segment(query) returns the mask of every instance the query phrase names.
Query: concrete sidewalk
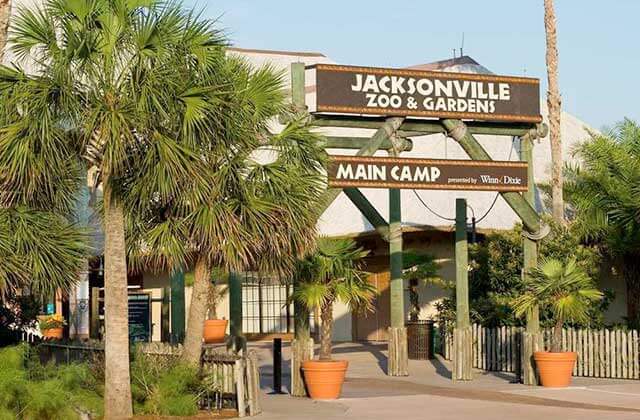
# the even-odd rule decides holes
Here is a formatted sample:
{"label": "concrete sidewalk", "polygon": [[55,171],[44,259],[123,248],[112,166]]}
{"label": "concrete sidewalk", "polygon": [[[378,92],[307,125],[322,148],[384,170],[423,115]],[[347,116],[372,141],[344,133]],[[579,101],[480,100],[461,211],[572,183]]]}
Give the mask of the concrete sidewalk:
{"label": "concrete sidewalk", "polygon": [[[516,384],[514,375],[476,371],[473,382],[453,383],[450,378],[450,364],[440,359],[432,361],[410,361],[410,377],[392,378],[386,375],[386,345],[365,345],[357,343],[336,344],[334,358],[348,360],[350,364],[341,399],[329,402],[317,402],[303,398],[294,398],[287,395],[266,395],[271,391],[272,375],[272,356],[270,344],[252,345],[258,352],[261,369],[264,413],[259,417],[265,419],[450,419],[527,419],[554,418],[587,420],[592,419],[640,419],[640,381],[575,378],[572,387],[565,389],[552,389]],[[283,350],[283,383],[286,387],[289,382],[289,350],[286,346]]]}

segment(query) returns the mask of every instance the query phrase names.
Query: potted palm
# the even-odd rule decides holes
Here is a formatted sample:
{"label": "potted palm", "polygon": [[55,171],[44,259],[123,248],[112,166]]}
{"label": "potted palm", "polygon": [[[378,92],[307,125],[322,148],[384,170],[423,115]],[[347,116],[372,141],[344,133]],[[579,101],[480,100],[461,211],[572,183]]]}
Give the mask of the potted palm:
{"label": "potted palm", "polygon": [[218,320],[217,309],[218,304],[226,292],[226,288],[219,288],[215,279],[223,275],[219,270],[213,270],[212,275],[212,281],[209,286],[207,302],[208,301],[207,317],[204,324],[203,335],[204,342],[208,344],[215,343],[220,343],[224,342],[228,322],[229,321],[223,318]]}
{"label": "potted palm", "polygon": [[548,259],[541,262],[539,266],[531,270],[524,283],[524,293],[513,301],[513,307],[517,316],[523,316],[537,306],[542,311],[546,311],[552,315],[554,323],[550,350],[534,352],[534,359],[543,387],[565,387],[570,385],[572,370],[578,355],[574,352],[562,352],[562,329],[565,322],[588,322],[590,304],[602,298],[603,294],[596,288],[595,284],[583,268],[578,265],[574,258],[565,263],[557,259]]}
{"label": "potted palm", "polygon": [[332,360],[333,305],[338,300],[344,302],[354,311],[370,310],[376,290],[367,280],[365,274],[360,269],[361,260],[368,252],[358,247],[352,239],[331,239],[322,237],[317,240],[316,250],[297,263],[295,275],[296,285],[292,298],[311,312],[319,308],[321,320],[321,334],[319,359],[306,361],[301,364],[307,389],[312,399],[335,399],[339,397],[348,365],[346,360]]}
{"label": "potted palm", "polygon": [[39,317],[39,328],[42,334],[45,339],[63,339],[63,328],[66,323],[62,315],[55,313],[57,314],[45,315]]}

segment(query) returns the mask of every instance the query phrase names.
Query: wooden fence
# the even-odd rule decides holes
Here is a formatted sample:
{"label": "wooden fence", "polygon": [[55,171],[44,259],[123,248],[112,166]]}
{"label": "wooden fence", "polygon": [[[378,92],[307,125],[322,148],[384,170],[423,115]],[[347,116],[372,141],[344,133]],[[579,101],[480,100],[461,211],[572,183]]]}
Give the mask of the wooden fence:
{"label": "wooden fence", "polygon": [[[638,330],[601,330],[565,328],[562,333],[562,351],[575,351],[578,355],[573,371],[573,376],[627,379],[640,379],[640,354]],[[523,328],[517,327],[483,327],[475,323],[472,327],[473,341],[473,367],[481,370],[519,373],[521,362],[520,346]],[[452,335],[442,331],[440,353],[448,360],[451,360],[453,353]],[[552,330],[546,328],[543,332],[545,349],[550,349]]]}

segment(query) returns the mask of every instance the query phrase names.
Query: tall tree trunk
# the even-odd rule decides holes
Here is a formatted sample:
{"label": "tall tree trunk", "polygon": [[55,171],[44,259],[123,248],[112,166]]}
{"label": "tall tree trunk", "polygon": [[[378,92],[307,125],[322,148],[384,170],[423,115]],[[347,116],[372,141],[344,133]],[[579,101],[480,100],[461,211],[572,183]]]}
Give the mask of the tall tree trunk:
{"label": "tall tree trunk", "polygon": [[105,419],[124,419],[132,416],[132,404],[130,383],[129,356],[128,300],[126,255],[124,225],[124,213],[121,203],[112,200],[108,179],[105,179],[104,207],[105,255],[105,400]]}
{"label": "tall tree trunk", "polygon": [[11,8],[12,4],[11,0],[0,0],[0,65],[4,58],[4,53],[7,41],[9,24],[11,12]]}
{"label": "tall tree trunk", "polygon": [[623,259],[621,269],[625,282],[627,294],[627,318],[630,328],[640,328],[640,256],[630,255]]}
{"label": "tall tree trunk", "polygon": [[562,174],[563,163],[562,156],[561,127],[561,100],[558,83],[558,55],[556,29],[556,21],[553,0],[544,0],[545,17],[544,18],[546,37],[546,60],[548,80],[548,89],[547,96],[548,114],[550,129],[550,140],[552,164],[552,209],[553,219],[559,223],[564,223],[563,179]]}
{"label": "tall tree trunk", "polygon": [[564,323],[563,319],[559,318],[556,323],[553,329],[553,334],[550,351],[556,353],[562,351],[562,331]]}
{"label": "tall tree trunk", "polygon": [[321,309],[321,319],[322,323],[321,328],[321,344],[319,356],[319,360],[331,360],[332,346],[332,338],[333,316],[333,306],[332,301],[323,305]]}
{"label": "tall tree trunk", "polygon": [[184,341],[183,356],[183,360],[188,363],[194,365],[199,365],[202,348],[202,341],[204,325],[207,311],[211,284],[211,270],[205,258],[199,255],[195,265],[194,282],[189,310],[188,322]]}

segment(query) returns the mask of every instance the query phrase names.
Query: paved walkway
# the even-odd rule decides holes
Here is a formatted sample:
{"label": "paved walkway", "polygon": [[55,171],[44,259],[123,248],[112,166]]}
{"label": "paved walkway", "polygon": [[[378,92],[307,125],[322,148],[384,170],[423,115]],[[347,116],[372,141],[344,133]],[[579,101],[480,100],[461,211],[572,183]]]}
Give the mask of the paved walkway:
{"label": "paved walkway", "polygon": [[[272,355],[269,344],[251,346],[258,350],[261,369],[262,386],[265,393],[262,400],[264,411],[260,419],[445,419],[449,420],[464,419],[482,420],[487,419],[577,419],[582,420],[599,419],[640,419],[640,381],[575,378],[571,387],[564,389],[551,389],[539,387],[530,387],[514,383],[515,377],[509,374],[476,371],[473,382],[451,383],[449,364],[439,359],[432,361],[410,361],[410,377],[392,378],[386,375],[386,345],[365,345],[353,343],[338,344],[334,351],[334,357],[348,360],[350,364],[341,399],[329,402],[317,402],[303,398],[294,398],[287,395],[266,395],[271,391],[272,377]],[[283,382],[285,390],[289,383],[289,350],[286,346],[283,350]]]}

